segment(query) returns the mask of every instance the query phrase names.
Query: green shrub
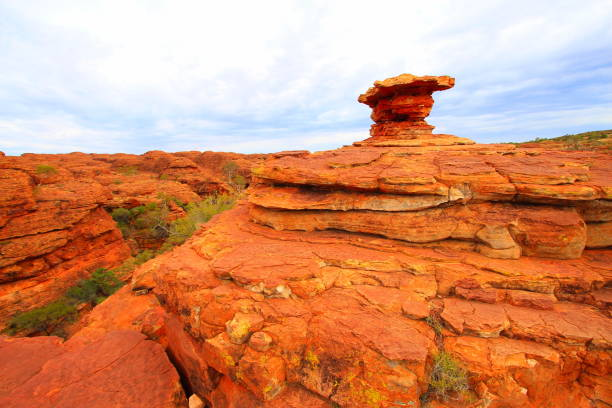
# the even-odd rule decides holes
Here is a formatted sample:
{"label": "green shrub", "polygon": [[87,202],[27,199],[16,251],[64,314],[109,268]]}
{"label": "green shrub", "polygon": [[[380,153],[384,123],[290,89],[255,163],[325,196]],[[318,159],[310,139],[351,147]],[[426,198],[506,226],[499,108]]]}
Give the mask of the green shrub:
{"label": "green shrub", "polygon": [[113,179],[113,183],[117,185],[122,184],[123,182],[123,181],[119,179],[115,179],[114,181]]}
{"label": "green shrub", "polygon": [[142,264],[156,256],[156,254],[153,250],[146,249],[135,256],[135,264],[138,265]]}
{"label": "green shrub", "polygon": [[51,335],[60,324],[66,321],[73,321],[77,314],[76,306],[63,298],[59,300],[42,307],[18,314],[10,321],[7,327],[6,332],[11,335],[25,331],[29,333],[36,332],[43,332],[47,335]]}
{"label": "green shrub", "polygon": [[40,175],[52,175],[57,173],[57,171],[54,166],[43,164],[36,166],[36,173]]}
{"label": "green shrub", "polygon": [[138,168],[135,166],[122,166],[118,168],[117,167],[117,172],[123,175],[128,176],[134,175],[138,173]]}
{"label": "green shrub", "polygon": [[100,304],[104,299],[112,294],[122,286],[122,282],[116,277],[113,271],[110,271],[104,268],[100,268],[95,271],[92,274],[88,279],[82,280],[75,286],[71,287],[66,293],[66,296],[74,300],[78,303],[89,303],[92,305]]}
{"label": "green shrub", "polygon": [[442,351],[434,357],[434,362],[429,382],[429,388],[428,392],[434,394],[439,400],[447,400],[452,394],[465,394],[469,389],[467,373],[449,353]]}
{"label": "green shrub", "polygon": [[233,183],[232,183],[239,191],[243,190],[246,186],[247,181],[246,180],[242,175],[235,175],[233,179]]}
{"label": "green shrub", "polygon": [[112,218],[118,223],[122,223],[127,224],[132,218],[133,217],[131,211],[127,209],[123,208],[115,208],[111,213]]}
{"label": "green shrub", "polygon": [[97,305],[120,288],[124,284],[116,277],[115,272],[100,268],[91,274],[90,278],[81,280],[78,284],[68,289],[63,297],[47,305],[16,315],[9,323],[6,330],[8,334],[24,333],[28,334],[42,332],[48,335],[61,333],[56,331],[62,324],[73,321],[77,316],[77,305],[84,303],[88,303],[93,306]]}
{"label": "green shrub", "polygon": [[441,335],[443,327],[441,322],[439,318],[435,315],[429,315],[425,320],[428,325],[433,329],[436,334],[437,335]]}
{"label": "green shrub", "polygon": [[174,245],[178,245],[182,243],[194,233],[198,229],[200,225],[207,222],[215,215],[232,208],[236,200],[235,196],[225,195],[210,196],[199,202],[186,204],[186,216],[176,220],[170,224],[168,242]]}

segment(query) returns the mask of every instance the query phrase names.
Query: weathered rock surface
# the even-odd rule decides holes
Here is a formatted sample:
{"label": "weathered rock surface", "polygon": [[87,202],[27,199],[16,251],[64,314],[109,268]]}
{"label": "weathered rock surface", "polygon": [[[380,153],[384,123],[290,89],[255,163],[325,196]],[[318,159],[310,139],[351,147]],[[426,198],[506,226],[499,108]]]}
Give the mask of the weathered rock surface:
{"label": "weathered rock surface", "polygon": [[[140,155],[117,154],[113,155],[76,153],[51,155],[41,154],[25,154],[19,157],[0,155],[0,331],[12,315],[49,303],[62,295],[66,289],[99,267],[115,267],[131,254],[114,222],[104,209],[135,206],[160,201],[160,195],[176,198],[185,203],[200,200],[200,194],[228,191],[227,176],[222,168],[229,162],[236,163],[235,174],[250,174],[250,166],[266,156],[228,153],[198,152],[169,153],[155,151]],[[171,202],[171,217],[179,217],[184,211]]]}
{"label": "weathered rock surface", "polygon": [[272,157],[255,169],[248,202],[214,219],[198,234],[155,264],[143,266],[133,279],[134,294],[145,289],[164,307],[168,350],[194,392],[215,408],[295,406],[290,401],[300,400],[300,406],[382,407],[422,406],[422,398],[429,393],[429,377],[435,355],[445,349],[468,371],[470,392],[451,401],[433,401],[431,406],[587,408],[612,404],[610,393],[612,330],[610,315],[612,276],[612,251],[607,249],[611,176],[610,156],[601,152],[526,150],[507,145],[431,143],[430,126],[423,121],[432,105],[428,95],[451,84],[450,79],[401,77],[379,83],[360,99],[374,107],[373,138],[357,146],[310,154],[302,152]]}
{"label": "weathered rock surface", "polygon": [[260,154],[247,155],[235,153],[209,152],[188,152],[168,153],[161,151],[151,151],[141,155],[127,154],[87,154],[81,153],[59,154],[25,154],[20,157],[10,157],[6,158],[17,162],[24,161],[35,164],[50,165],[77,179],[95,180],[112,192],[106,207],[131,207],[159,200],[158,194],[173,196],[184,202],[189,202],[211,193],[231,191],[231,187],[228,183],[228,176],[223,167],[229,162],[236,164],[235,175],[242,175],[248,183],[250,179],[250,167],[261,162],[268,155]]}
{"label": "weathered rock surface", "polygon": [[416,76],[409,74],[403,74],[398,76],[375,82],[374,87],[369,88],[367,92],[359,96],[358,101],[371,107],[373,111],[371,118],[376,124],[372,125],[370,132],[372,137],[354,145],[391,146],[440,146],[473,144],[474,142],[468,139],[444,134],[432,135],[433,127],[424,120],[430,113],[434,102],[432,92],[453,88],[455,82],[454,78],[447,76]]}
{"label": "weathered rock surface", "polygon": [[[288,401],[301,400],[302,406],[395,407],[398,401],[418,408],[420,396],[427,391],[432,358],[442,346],[468,369],[472,399],[502,407],[572,407],[611,402],[606,390],[611,369],[612,325],[609,315],[610,298],[604,285],[610,285],[610,250],[587,250],[579,259],[557,260],[527,256],[516,259],[497,259],[450,247],[421,247],[402,241],[339,231],[278,231],[250,222],[248,203],[215,218],[203,231],[153,265],[144,264],[134,278],[133,289],[152,291],[139,299],[156,296],[167,313],[165,319],[167,338],[163,341],[193,390],[214,407],[261,407],[294,406]],[[443,328],[439,339],[424,319],[438,319]]]}
{"label": "weathered rock surface", "polygon": [[56,337],[14,338],[0,337],[0,406],[8,408],[45,407],[54,408],[93,407],[123,407],[162,408],[187,407],[187,402],[176,371],[168,359],[160,345],[133,331],[114,331],[89,344],[74,344],[70,341],[63,343]]}
{"label": "weathered rock surface", "polygon": [[[494,258],[515,259],[522,255],[567,259],[579,258],[584,248],[605,248],[611,246],[612,156],[604,152],[556,151],[517,148],[513,145],[487,145],[452,143],[430,144],[431,128],[424,121],[433,103],[431,92],[450,88],[455,81],[448,77],[417,77],[406,74],[378,82],[358,99],[374,108],[372,139],[336,150],[269,158],[262,166],[253,168],[254,182],[249,192],[252,220],[275,228],[310,231],[332,229],[375,234],[404,241],[466,248]],[[380,129],[402,125],[411,132],[381,134]],[[446,134],[439,140],[448,140]]]}

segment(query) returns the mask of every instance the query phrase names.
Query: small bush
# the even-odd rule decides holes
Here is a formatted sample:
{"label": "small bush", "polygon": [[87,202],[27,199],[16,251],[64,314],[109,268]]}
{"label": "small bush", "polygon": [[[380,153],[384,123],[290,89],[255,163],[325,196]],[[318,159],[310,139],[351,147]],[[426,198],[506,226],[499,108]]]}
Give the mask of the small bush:
{"label": "small bush", "polygon": [[75,286],[74,286],[67,291],[66,296],[74,300],[78,303],[89,303],[92,305],[100,304],[104,299],[112,294],[122,286],[122,282],[115,276],[114,272],[108,270],[104,268],[98,268],[88,279],[82,280]]}
{"label": "small bush", "polygon": [[123,181],[119,179],[115,179],[114,181],[113,179],[113,184],[114,184],[118,185],[123,183]]}
{"label": "small bush", "polygon": [[148,249],[141,252],[135,256],[135,264],[138,265],[142,264],[156,256],[156,253],[153,251]]}
{"label": "small bush", "polygon": [[434,357],[434,363],[430,378],[428,392],[434,394],[439,400],[447,400],[452,394],[465,394],[469,389],[467,377],[467,373],[449,353],[442,351]]}
{"label": "small bush", "polygon": [[47,305],[16,315],[9,323],[6,330],[8,334],[24,333],[29,334],[42,332],[48,335],[53,334],[62,335],[61,331],[57,331],[62,324],[73,321],[77,316],[77,306],[84,303],[95,306],[119,289],[124,284],[116,277],[114,272],[99,267],[88,279],[83,279],[76,285],[68,289],[63,297]]}
{"label": "small bush", "polygon": [[122,223],[126,224],[131,220],[132,216],[132,214],[130,210],[123,208],[115,208],[111,213],[112,218],[118,223]]}
{"label": "small bush", "polygon": [[129,176],[134,175],[138,173],[138,168],[135,166],[122,166],[118,168],[117,167],[117,172],[125,176]]}
{"label": "small bush", "polygon": [[57,171],[54,166],[42,164],[36,167],[36,173],[40,175],[52,175],[57,173]]}
{"label": "small bush", "polygon": [[215,196],[210,196],[199,202],[187,204],[185,208],[187,214],[185,217],[175,220],[170,224],[168,242],[174,245],[178,245],[182,243],[194,233],[198,229],[200,225],[207,222],[215,215],[232,208],[234,206],[236,199],[234,196],[226,195],[217,195]]}
{"label": "small bush", "polygon": [[425,320],[428,325],[433,329],[436,334],[437,335],[441,335],[443,327],[442,324],[439,319],[436,315],[429,315]]}
{"label": "small bush", "polygon": [[29,333],[34,332],[42,332],[48,335],[53,334],[55,329],[62,323],[66,321],[73,321],[77,314],[76,306],[68,302],[63,298],[48,305],[18,314],[10,321],[7,327],[6,332],[11,335],[25,331]]}

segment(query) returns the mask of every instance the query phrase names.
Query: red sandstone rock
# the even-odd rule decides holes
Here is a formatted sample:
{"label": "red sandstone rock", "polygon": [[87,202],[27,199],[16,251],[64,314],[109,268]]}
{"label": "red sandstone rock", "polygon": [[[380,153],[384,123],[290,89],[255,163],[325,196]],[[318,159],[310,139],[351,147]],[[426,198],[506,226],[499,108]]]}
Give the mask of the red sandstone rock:
{"label": "red sandstone rock", "polygon": [[63,344],[56,337],[24,338],[0,337],[0,405],[7,408],[32,407],[113,407],[117,406],[134,407],[187,407],[187,402],[177,374],[160,346],[134,331],[114,331],[88,345],[76,345],[69,341]]}
{"label": "red sandstone rock", "polygon": [[433,242],[448,239],[472,240],[479,243],[478,251],[494,258],[518,258],[520,254],[565,259],[579,257],[585,245],[586,235],[584,223],[576,213],[572,211],[523,206],[505,205],[474,204],[467,206],[456,206],[408,212],[385,212],[384,207],[377,211],[286,211],[266,209],[255,205],[251,210],[251,216],[255,221],[278,229],[301,230],[307,231],[333,229],[384,235],[391,238],[420,243]]}
{"label": "red sandstone rock", "polygon": [[419,77],[408,74],[404,74],[381,81],[376,81],[373,87],[359,97],[358,101],[371,107],[373,111],[371,118],[376,124],[372,125],[370,132],[372,137],[361,142],[355,142],[356,146],[368,145],[381,147],[444,146],[474,144],[471,140],[450,135],[432,135],[433,126],[429,125],[425,120],[433,106],[432,92],[448,89],[454,86],[454,78],[443,76],[438,77],[430,76]]}
{"label": "red sandstone rock", "polygon": [[[569,407],[605,398],[607,363],[586,376],[580,371],[587,354],[611,349],[612,333],[609,318],[590,306],[555,299],[551,292],[565,298],[589,292],[604,282],[597,263],[583,258],[565,261],[524,257],[517,260],[494,259],[442,246],[436,249],[417,247],[398,241],[339,231],[277,231],[248,222],[245,205],[219,216],[188,243],[165,256],[162,261],[139,277],[162,301],[172,320],[168,340],[169,348],[194,390],[216,407],[263,407],[292,406],[286,399],[288,395],[301,394],[306,406],[335,402],[344,407],[391,407],[395,401],[416,401],[427,388],[428,363],[437,349],[433,331],[423,322],[412,320],[429,316],[431,310],[438,310],[445,325],[462,336],[454,338],[452,332],[443,328],[444,346],[468,368],[476,397],[510,407],[538,407],[552,400],[556,407]],[[226,332],[228,327],[240,327],[240,321],[257,321],[248,341],[243,344],[233,344]],[[450,297],[450,287],[470,301]],[[288,296],[280,296],[277,287],[291,288]],[[541,379],[557,384],[553,394]],[[434,306],[436,294],[445,298],[440,306]],[[582,375],[583,383],[573,382]]]}

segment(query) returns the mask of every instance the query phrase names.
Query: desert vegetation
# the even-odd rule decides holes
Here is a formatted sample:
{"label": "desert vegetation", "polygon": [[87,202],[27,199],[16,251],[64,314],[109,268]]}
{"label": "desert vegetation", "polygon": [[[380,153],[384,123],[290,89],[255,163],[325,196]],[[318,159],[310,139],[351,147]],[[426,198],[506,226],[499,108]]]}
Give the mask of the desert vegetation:
{"label": "desert vegetation", "polygon": [[54,167],[50,165],[45,164],[41,164],[36,166],[36,173],[39,175],[52,175],[57,173],[57,169]]}
{"label": "desert vegetation", "polygon": [[427,392],[421,396],[422,402],[426,403],[430,398],[434,398],[440,401],[445,401],[451,399],[463,399],[468,395],[469,387],[467,373],[453,357],[453,356],[444,350],[434,356],[433,365],[429,380],[429,387]]}
{"label": "desert vegetation", "polygon": [[114,270],[99,268],[91,274],[89,278],[81,280],[78,284],[68,289],[63,297],[45,306],[18,314],[9,323],[5,331],[9,334],[40,334],[65,336],[63,326],[75,320],[78,315],[78,310],[88,306],[93,307],[100,303],[117,290],[124,284],[117,276]]}
{"label": "desert vegetation", "polygon": [[610,130],[606,130],[592,131],[575,134],[567,134],[559,137],[551,138],[536,138],[532,140],[520,143],[513,143],[518,146],[536,143],[546,145],[557,145],[564,150],[610,150],[612,147],[612,129]]}

